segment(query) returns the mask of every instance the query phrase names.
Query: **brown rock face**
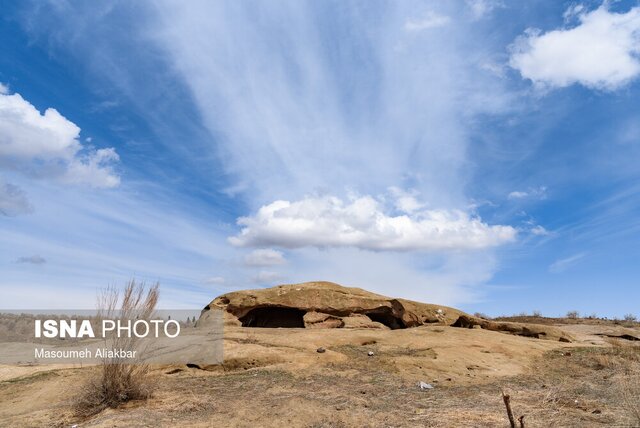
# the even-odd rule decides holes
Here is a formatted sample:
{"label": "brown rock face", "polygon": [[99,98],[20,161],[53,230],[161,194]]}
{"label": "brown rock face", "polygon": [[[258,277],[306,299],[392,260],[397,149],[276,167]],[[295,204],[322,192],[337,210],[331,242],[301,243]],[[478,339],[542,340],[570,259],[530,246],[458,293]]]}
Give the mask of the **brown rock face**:
{"label": "brown rock face", "polygon": [[532,324],[527,324],[511,322],[501,322],[491,321],[464,314],[451,326],[466,328],[479,328],[488,330],[508,333],[521,336],[560,341],[563,342],[572,342],[573,338],[568,334],[557,328],[548,325]]}
{"label": "brown rock face", "polygon": [[198,324],[205,324],[211,310],[223,310],[226,325],[249,327],[330,329],[341,328],[400,329],[432,324],[466,328],[479,328],[507,333],[521,336],[570,342],[572,338],[567,334],[556,328],[544,325],[489,321],[471,316],[461,311],[445,306],[421,303],[404,299],[386,297],[357,288],[348,288],[329,282],[307,282],[307,283],[283,285],[264,289],[238,291],[225,294],[214,299],[202,312]]}
{"label": "brown rock face", "polygon": [[395,299],[373,293],[357,288],[349,288],[328,282],[307,282],[309,283],[282,285],[265,289],[232,292],[217,297],[205,309],[201,317],[206,317],[206,312],[210,309],[222,309],[225,313],[226,324],[252,327],[361,328],[384,328],[397,329],[430,324],[450,325],[464,313],[455,309],[443,306],[422,303],[401,299]]}

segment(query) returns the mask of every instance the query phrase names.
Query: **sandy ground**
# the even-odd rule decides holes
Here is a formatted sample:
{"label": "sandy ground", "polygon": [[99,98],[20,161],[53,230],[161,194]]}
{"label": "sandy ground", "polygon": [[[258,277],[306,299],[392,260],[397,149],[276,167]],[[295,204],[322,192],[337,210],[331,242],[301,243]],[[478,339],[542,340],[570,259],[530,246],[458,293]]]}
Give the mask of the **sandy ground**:
{"label": "sandy ground", "polygon": [[[617,340],[625,346],[613,346],[605,335],[621,333],[621,326],[563,325],[578,340],[572,344],[522,337],[477,329],[431,326],[403,330],[337,329],[333,330],[226,328],[224,341],[225,363],[207,370],[183,367],[154,367],[153,375],[158,387],[152,398],[142,402],[132,402],[118,409],[109,409],[85,420],[74,413],[73,404],[84,382],[97,371],[95,367],[0,367],[0,426],[33,427],[66,426],[95,427],[156,426],[304,427],[421,426],[445,427],[508,426],[500,393],[504,389],[512,393],[515,413],[526,414],[527,426],[634,426],[634,416],[615,388],[640,377],[640,349],[628,340]],[[435,388],[424,392],[416,385],[421,381],[431,383]],[[635,382],[628,391],[634,395]],[[630,329],[634,334],[640,334],[640,329]],[[319,347],[325,348],[327,352],[317,353]]]}

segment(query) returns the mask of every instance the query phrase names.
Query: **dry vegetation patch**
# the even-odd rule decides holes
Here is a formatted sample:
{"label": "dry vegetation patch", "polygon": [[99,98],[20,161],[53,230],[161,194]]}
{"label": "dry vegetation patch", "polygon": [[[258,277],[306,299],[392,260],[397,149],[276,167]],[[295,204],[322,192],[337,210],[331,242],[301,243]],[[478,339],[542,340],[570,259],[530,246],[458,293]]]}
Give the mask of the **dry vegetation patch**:
{"label": "dry vegetation patch", "polygon": [[[132,364],[126,362],[120,357],[103,358],[97,376],[93,376],[82,388],[75,405],[76,413],[82,417],[92,416],[107,408],[116,408],[132,400],[144,400],[150,397],[156,387],[157,378],[150,375],[150,368],[147,364],[139,363]],[[132,280],[127,285],[122,294],[115,288],[110,288],[104,291],[98,300],[99,313],[97,318],[129,320],[133,319],[148,320],[152,318],[159,296],[159,284],[148,288],[142,283],[137,283]],[[111,342],[113,348],[128,351],[136,351],[139,340],[135,335],[125,336],[112,335]]]}

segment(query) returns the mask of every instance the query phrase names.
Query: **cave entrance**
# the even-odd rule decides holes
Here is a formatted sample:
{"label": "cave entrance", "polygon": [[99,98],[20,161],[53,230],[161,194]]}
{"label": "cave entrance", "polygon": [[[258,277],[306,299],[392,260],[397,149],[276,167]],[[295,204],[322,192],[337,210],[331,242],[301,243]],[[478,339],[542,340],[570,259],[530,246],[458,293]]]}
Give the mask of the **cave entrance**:
{"label": "cave entrance", "polygon": [[303,318],[306,312],[300,309],[284,307],[262,307],[250,310],[247,314],[239,319],[244,327],[279,328],[305,328]]}
{"label": "cave entrance", "polygon": [[390,308],[385,308],[378,310],[369,312],[365,312],[365,315],[369,317],[372,321],[381,323],[390,328],[391,329],[402,329],[406,328],[404,322],[398,317],[394,316]]}

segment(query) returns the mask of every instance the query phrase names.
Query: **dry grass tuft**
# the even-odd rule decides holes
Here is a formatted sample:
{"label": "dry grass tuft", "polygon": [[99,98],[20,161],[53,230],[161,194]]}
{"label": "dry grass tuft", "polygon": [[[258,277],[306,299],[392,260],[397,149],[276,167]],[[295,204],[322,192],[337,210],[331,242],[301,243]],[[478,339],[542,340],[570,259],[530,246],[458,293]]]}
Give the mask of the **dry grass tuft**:
{"label": "dry grass tuft", "polygon": [[[143,363],[135,364],[125,363],[121,358],[104,358],[99,368],[99,374],[87,382],[77,400],[75,407],[77,415],[86,417],[94,415],[107,408],[115,408],[132,400],[143,400],[149,398],[156,386],[157,381],[150,374],[150,369],[148,365]],[[159,283],[147,288],[143,282],[137,283],[133,280],[126,285],[121,298],[119,291],[113,287],[108,288],[98,297],[99,313],[97,319],[112,319],[129,320],[138,319],[149,320],[153,315],[159,296]],[[110,339],[110,347],[130,351],[136,350],[139,340],[134,334],[129,337],[120,337],[113,335]]]}

